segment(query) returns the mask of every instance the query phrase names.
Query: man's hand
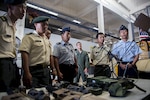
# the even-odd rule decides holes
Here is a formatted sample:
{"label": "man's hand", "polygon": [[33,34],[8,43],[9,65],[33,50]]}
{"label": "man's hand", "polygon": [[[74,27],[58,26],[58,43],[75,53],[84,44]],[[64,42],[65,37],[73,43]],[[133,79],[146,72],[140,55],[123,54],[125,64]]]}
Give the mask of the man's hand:
{"label": "man's hand", "polygon": [[23,82],[25,86],[30,87],[31,87],[32,83],[32,77],[31,73],[27,73],[23,75]]}
{"label": "man's hand", "polygon": [[124,64],[120,63],[119,65],[124,71],[126,67],[126,64]]}
{"label": "man's hand", "polygon": [[128,68],[131,68],[133,65],[129,63],[127,65]]}
{"label": "man's hand", "polygon": [[58,74],[59,79],[63,79],[63,75],[60,71],[56,74]]}
{"label": "man's hand", "polygon": [[56,76],[57,76],[57,72],[56,69],[52,69],[52,74]]}
{"label": "man's hand", "polygon": [[84,73],[87,73],[88,71],[88,69],[86,67],[84,70]]}
{"label": "man's hand", "polygon": [[78,72],[78,67],[76,67],[75,70],[76,74],[75,72],[76,76]]}

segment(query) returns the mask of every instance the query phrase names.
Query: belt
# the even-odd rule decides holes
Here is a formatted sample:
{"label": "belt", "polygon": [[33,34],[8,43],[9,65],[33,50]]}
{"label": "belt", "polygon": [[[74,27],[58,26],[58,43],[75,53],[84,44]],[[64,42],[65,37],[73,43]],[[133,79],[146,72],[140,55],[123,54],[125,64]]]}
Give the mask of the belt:
{"label": "belt", "polygon": [[103,65],[94,65],[97,67],[106,67],[110,65],[106,65],[102,64]]}
{"label": "belt", "polygon": [[131,64],[133,62],[122,62],[120,63],[125,64],[130,63]]}
{"label": "belt", "polygon": [[45,64],[38,64],[35,66],[39,66],[46,67],[50,65]]}
{"label": "belt", "polygon": [[70,66],[68,67],[72,66],[75,66],[75,64],[60,64],[60,66]]}
{"label": "belt", "polygon": [[0,60],[5,60],[14,61],[14,58],[0,58]]}
{"label": "belt", "polygon": [[48,68],[49,65],[45,64],[38,64],[34,66],[31,66],[28,68],[33,69],[36,68],[34,69],[39,69]]}

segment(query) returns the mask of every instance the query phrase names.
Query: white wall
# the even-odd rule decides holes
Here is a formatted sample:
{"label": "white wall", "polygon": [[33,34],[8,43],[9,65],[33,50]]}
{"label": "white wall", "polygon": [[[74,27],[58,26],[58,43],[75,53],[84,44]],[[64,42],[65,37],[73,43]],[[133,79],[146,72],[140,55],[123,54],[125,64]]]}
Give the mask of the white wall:
{"label": "white wall", "polygon": [[[74,46],[72,47],[76,48],[76,44],[78,41],[82,43],[82,46],[83,50],[88,51],[86,52],[90,52],[90,49],[91,47],[96,45],[96,43],[86,41],[73,38],[72,39],[71,37],[69,42]],[[61,42],[61,40],[62,40],[60,35],[52,34],[51,35],[50,39],[52,46],[53,47],[57,42]],[[32,32],[33,30],[25,28],[25,34]]]}

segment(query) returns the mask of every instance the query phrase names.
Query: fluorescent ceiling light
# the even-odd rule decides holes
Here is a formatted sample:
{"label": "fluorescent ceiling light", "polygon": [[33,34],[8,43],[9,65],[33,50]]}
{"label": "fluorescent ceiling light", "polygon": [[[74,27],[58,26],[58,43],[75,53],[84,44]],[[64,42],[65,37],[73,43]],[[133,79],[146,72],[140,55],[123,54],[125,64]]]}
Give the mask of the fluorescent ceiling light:
{"label": "fluorescent ceiling light", "polygon": [[128,18],[128,16],[123,14],[122,17],[127,18]]}
{"label": "fluorescent ceiling light", "polygon": [[101,3],[101,1],[99,0],[93,0],[96,1],[94,2]]}
{"label": "fluorescent ceiling light", "polygon": [[131,19],[130,22],[134,23],[135,20]]}
{"label": "fluorescent ceiling light", "polygon": [[63,30],[59,28],[57,30],[61,31]]}
{"label": "fluorescent ceiling light", "polygon": [[32,4],[27,3],[27,6],[33,8],[44,12],[55,16],[58,16],[58,13],[53,12],[43,8],[36,6]]}
{"label": "fluorescent ceiling light", "polygon": [[82,23],[81,22],[77,20],[74,20],[72,21],[78,24]]}
{"label": "fluorescent ceiling light", "polygon": [[100,30],[96,27],[93,27],[93,29],[98,30]]}
{"label": "fluorescent ceiling light", "polygon": [[109,2],[106,0],[102,0],[103,3],[107,5],[109,5]]}
{"label": "fluorescent ceiling light", "polygon": [[111,4],[106,0],[93,0],[96,2],[100,4],[102,3],[107,5]]}

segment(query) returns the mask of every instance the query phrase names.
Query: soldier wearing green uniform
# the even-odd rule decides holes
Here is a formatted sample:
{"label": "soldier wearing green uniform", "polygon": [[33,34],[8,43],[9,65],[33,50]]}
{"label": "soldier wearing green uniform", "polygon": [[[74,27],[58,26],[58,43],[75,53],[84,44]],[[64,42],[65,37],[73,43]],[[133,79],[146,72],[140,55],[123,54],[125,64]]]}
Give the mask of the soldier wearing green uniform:
{"label": "soldier wearing green uniform", "polygon": [[108,51],[109,53],[110,49],[108,46],[104,45],[104,41],[105,35],[102,33],[98,33],[96,36],[98,44],[98,46],[94,46],[91,50],[90,55],[92,63],[95,67],[94,72],[94,76],[105,76],[110,77],[111,75],[109,64],[110,64],[109,61],[109,56]]}
{"label": "soldier wearing green uniform", "polygon": [[78,67],[78,73],[74,80],[75,83],[79,82],[80,76],[81,76],[83,82],[87,81],[86,80],[86,74],[84,73],[87,73],[87,70],[90,66],[89,59],[88,55],[86,51],[82,50],[82,46],[81,42],[77,42],[76,44],[77,48],[76,52],[76,56]]}

